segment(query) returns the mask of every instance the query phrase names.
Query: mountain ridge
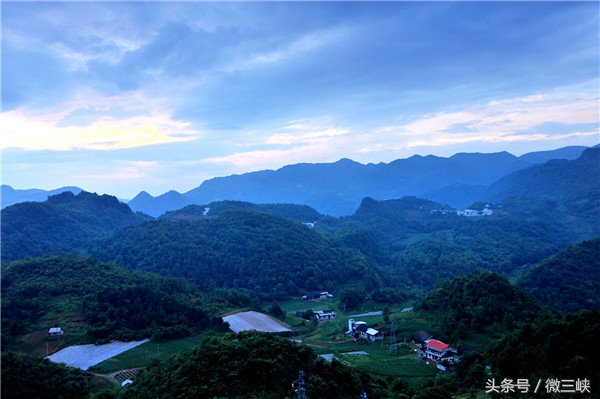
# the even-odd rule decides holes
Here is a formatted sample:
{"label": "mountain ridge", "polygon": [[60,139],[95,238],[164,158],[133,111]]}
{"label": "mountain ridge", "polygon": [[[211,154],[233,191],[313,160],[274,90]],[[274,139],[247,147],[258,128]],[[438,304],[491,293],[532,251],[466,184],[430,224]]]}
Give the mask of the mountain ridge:
{"label": "mountain ridge", "polygon": [[[338,217],[352,214],[359,206],[363,198],[368,196],[381,200],[414,195],[459,208],[467,206],[486,192],[487,187],[505,175],[538,163],[543,163],[553,159],[575,160],[588,146],[570,146],[548,151],[531,152],[517,157],[505,151],[493,153],[457,153],[447,158],[430,155],[416,155],[386,163],[382,162],[362,164],[345,157],[333,163],[301,163],[284,166],[276,170],[265,170],[208,179],[195,188],[183,193],[172,190],[155,197],[144,190],[127,202],[131,209],[155,217],[188,205],[200,205],[223,200],[233,200],[257,203],[292,203],[310,206],[320,213]],[[2,208],[18,203],[31,201],[42,202],[50,196],[70,191],[77,195],[83,189],[69,186],[49,191],[37,189],[19,190],[2,184]]]}
{"label": "mountain ridge", "polygon": [[182,203],[193,204],[205,204],[216,201],[233,200],[257,203],[291,203],[308,205],[320,213],[338,217],[352,214],[359,206],[363,198],[368,196],[381,200],[415,195],[457,207],[463,207],[480,198],[461,195],[463,188],[467,188],[475,195],[485,192],[484,188],[508,174],[535,164],[526,160],[576,159],[587,147],[570,146],[550,151],[528,153],[517,157],[505,151],[494,153],[458,153],[448,158],[416,155],[388,163],[364,164],[345,158],[332,163],[302,164],[287,165],[277,170],[266,170],[215,178],[204,181],[200,186],[177,196],[177,203],[170,204],[164,194],[155,198],[152,209],[146,207],[147,198],[142,201],[136,197],[129,202],[130,208],[156,217],[167,211],[180,208]]}

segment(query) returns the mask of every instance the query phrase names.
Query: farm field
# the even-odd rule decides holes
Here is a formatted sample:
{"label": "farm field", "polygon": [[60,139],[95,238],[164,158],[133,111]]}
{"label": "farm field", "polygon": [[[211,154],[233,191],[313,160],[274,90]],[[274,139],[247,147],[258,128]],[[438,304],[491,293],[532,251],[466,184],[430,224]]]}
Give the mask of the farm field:
{"label": "farm field", "polygon": [[103,345],[96,345],[92,344],[71,346],[64,349],[49,356],[48,359],[55,363],[64,363],[68,366],[79,368],[85,371],[89,368],[103,361],[135,347],[149,341],[149,339],[140,341],[122,342],[115,342]]}
{"label": "farm field", "polygon": [[146,367],[156,360],[164,361],[172,356],[185,350],[200,345],[205,336],[201,334],[200,335],[174,340],[162,343],[147,342],[128,351],[120,354],[95,365],[90,370],[100,373],[107,373],[117,371],[142,367]]}
{"label": "farm field", "polygon": [[269,316],[255,311],[249,311],[247,312],[237,313],[223,317],[224,321],[229,323],[231,330],[237,333],[241,331],[252,330],[277,333],[278,332],[286,332],[291,330],[281,322],[276,320]]}

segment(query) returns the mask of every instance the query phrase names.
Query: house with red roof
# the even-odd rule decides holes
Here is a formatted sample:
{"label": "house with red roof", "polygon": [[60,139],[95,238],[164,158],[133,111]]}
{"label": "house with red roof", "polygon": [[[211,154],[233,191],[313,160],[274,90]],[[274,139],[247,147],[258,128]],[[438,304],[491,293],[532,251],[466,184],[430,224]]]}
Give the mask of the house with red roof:
{"label": "house with red roof", "polygon": [[447,344],[435,339],[430,339],[425,342],[424,349],[425,349],[423,354],[428,358],[437,361],[442,358],[447,356],[456,354],[456,350]]}

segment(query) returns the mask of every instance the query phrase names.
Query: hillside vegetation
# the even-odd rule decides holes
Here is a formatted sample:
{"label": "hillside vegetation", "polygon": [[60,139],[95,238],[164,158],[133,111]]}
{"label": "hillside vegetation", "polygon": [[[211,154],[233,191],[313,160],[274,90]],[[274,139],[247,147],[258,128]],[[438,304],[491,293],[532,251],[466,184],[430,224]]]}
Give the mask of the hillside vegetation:
{"label": "hillside vegetation", "polygon": [[484,333],[489,336],[498,336],[516,327],[531,323],[539,317],[552,317],[552,313],[547,309],[532,295],[509,283],[506,279],[495,273],[478,271],[471,274],[454,278],[428,293],[416,303],[415,310],[434,312],[437,318],[443,338],[449,342],[455,342],[463,340],[473,333]]}
{"label": "hillside vegetation", "polygon": [[133,213],[127,205],[120,202],[117,198],[107,195],[99,195],[81,191],[77,196],[68,191],[51,197],[46,202],[25,202],[13,205],[2,210],[1,234],[2,238],[2,260],[13,260],[22,258],[26,256],[40,256],[50,253],[68,252],[84,247],[92,240],[123,227],[138,224],[148,219],[142,215]]}
{"label": "hillside vegetation", "polygon": [[597,361],[597,353],[600,353],[600,312],[596,310],[586,310],[578,313],[565,315],[561,318],[551,318],[526,325],[514,331],[497,341],[493,342],[488,352],[488,357],[491,363],[493,376],[497,376],[496,381],[500,382],[502,378],[523,379],[528,379],[533,388],[540,379],[543,385],[549,379],[570,380],[574,390],[575,380],[588,380],[590,397],[597,397],[600,380],[600,368]]}
{"label": "hillside vegetation", "polygon": [[61,326],[67,333],[64,338],[73,343],[83,343],[104,342],[110,339],[137,340],[150,337],[157,341],[195,334],[210,326],[221,328],[222,320],[212,314],[209,308],[211,300],[200,293],[196,287],[180,279],[162,277],[118,268],[113,265],[102,263],[92,258],[82,258],[76,255],[62,256],[49,255],[42,258],[30,258],[2,264],[2,337],[3,349],[20,346],[19,337],[45,327]]}
{"label": "hillside vegetation", "polygon": [[600,238],[589,240],[572,246],[542,261],[530,268],[527,272],[518,282],[519,286],[535,295],[540,301],[556,310],[563,312],[577,312],[583,309],[600,309],[600,254]]}
{"label": "hillside vegetation", "polygon": [[140,269],[166,275],[183,277],[208,291],[217,288],[241,288],[250,290],[264,299],[279,299],[294,295],[299,296],[306,290],[335,290],[336,286],[344,281],[361,279],[371,262],[367,257],[347,248],[333,248],[325,238],[306,226],[286,219],[249,211],[227,211],[213,218],[185,221],[158,220],[123,229],[100,242],[91,253],[103,261],[114,260],[119,266],[131,269]]}
{"label": "hillside vegetation", "polygon": [[229,398],[233,399],[252,398],[274,399],[289,398],[296,396],[291,384],[298,379],[300,370],[305,373],[307,391],[311,397],[333,399],[359,397],[361,392],[361,382],[356,373],[350,368],[336,361],[330,364],[324,360],[317,357],[314,352],[304,345],[298,345],[287,339],[265,333],[253,332],[242,332],[237,334],[228,334],[206,340],[198,347],[175,356],[164,363],[151,368],[139,377],[135,384],[123,392],[121,398],[136,398],[143,399],[152,397],[189,399],[202,397],[211,398]]}

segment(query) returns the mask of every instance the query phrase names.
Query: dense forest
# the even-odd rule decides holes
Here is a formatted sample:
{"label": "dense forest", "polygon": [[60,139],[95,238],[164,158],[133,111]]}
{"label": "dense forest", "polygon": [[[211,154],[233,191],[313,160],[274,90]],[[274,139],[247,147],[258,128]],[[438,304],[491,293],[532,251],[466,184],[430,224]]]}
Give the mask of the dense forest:
{"label": "dense forest", "polygon": [[[31,331],[39,326],[42,318],[53,319],[56,324],[70,322],[75,319],[86,326],[80,333],[72,332],[66,339],[76,343],[105,342],[110,339],[133,340],[152,338],[157,341],[190,335],[212,326],[217,329],[227,329],[220,318],[211,311],[211,299],[199,292],[197,288],[184,280],[125,270],[92,258],[83,258],[73,254],[66,256],[49,255],[42,258],[30,258],[2,264],[2,342],[3,350],[19,346],[18,337]],[[54,316],[60,313],[69,314],[62,318]],[[222,309],[224,304],[219,302],[218,308]],[[227,303],[227,298],[218,300]]]}
{"label": "dense forest", "polygon": [[519,285],[534,295],[542,302],[556,310],[563,312],[577,312],[583,309],[600,309],[600,258],[600,238],[589,240],[572,246],[544,260],[530,268],[524,276],[517,281]]}
{"label": "dense forest", "polygon": [[[568,380],[589,380],[590,397],[598,397],[598,389],[600,382],[600,368],[597,363],[597,355],[600,351],[600,312],[596,310],[585,310],[578,313],[568,314],[560,318],[550,318],[522,326],[499,340],[492,343],[488,352],[488,357],[494,375],[504,378],[517,379],[527,379],[534,385],[541,380],[543,384],[549,379]],[[572,389],[574,389],[575,381],[571,381]]]}
{"label": "dense forest", "polygon": [[76,368],[69,368],[62,365],[53,363],[49,360],[11,351],[7,352],[3,348],[1,359],[2,366],[0,390],[2,398],[21,399],[55,399],[59,398],[66,399],[86,399],[90,396],[89,375]]}
{"label": "dense forest", "polygon": [[459,342],[474,333],[483,333],[492,337],[498,337],[516,327],[531,323],[537,319],[553,317],[553,313],[542,305],[535,297],[510,283],[500,275],[490,272],[477,271],[468,275],[457,277],[442,284],[440,288],[434,289],[418,300],[415,306],[416,310],[432,312],[436,314],[440,328],[441,337],[449,342]]}
{"label": "dense forest", "polygon": [[94,256],[105,261],[114,260],[119,266],[131,269],[140,269],[157,273],[183,277],[208,291],[218,288],[242,288],[250,290],[263,299],[282,299],[291,296],[301,296],[305,291],[318,290],[335,290],[336,285],[343,281],[361,279],[372,262],[365,256],[352,249],[332,247],[326,239],[307,226],[285,219],[251,211],[237,210],[224,212],[215,217],[186,221],[158,220],[123,229],[99,242],[91,251]]}
{"label": "dense forest", "polygon": [[120,202],[117,198],[107,195],[99,195],[81,191],[77,196],[68,191],[61,194],[50,196],[46,202],[28,202],[16,204],[2,210],[1,234],[2,238],[2,260],[14,260],[29,256],[41,256],[52,253],[69,252],[86,246],[91,241],[107,233],[129,225],[138,224],[149,218],[139,214],[133,213],[127,205]]}

